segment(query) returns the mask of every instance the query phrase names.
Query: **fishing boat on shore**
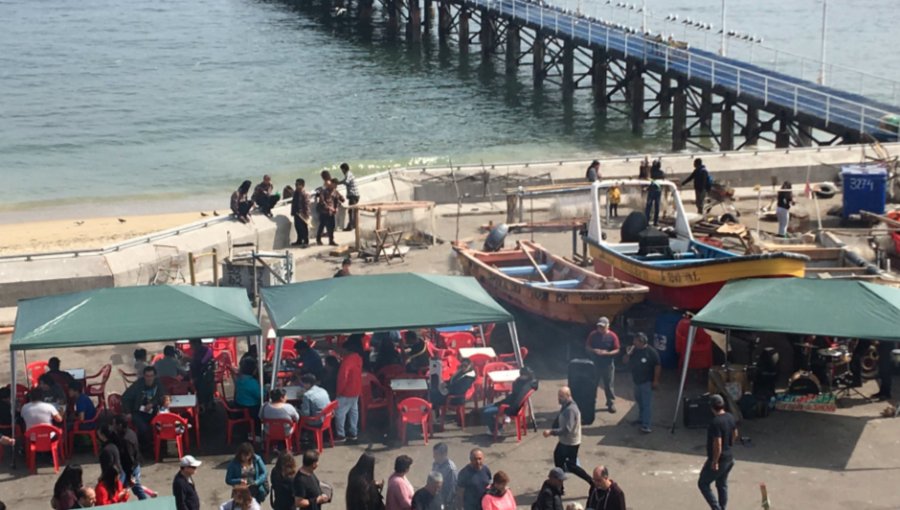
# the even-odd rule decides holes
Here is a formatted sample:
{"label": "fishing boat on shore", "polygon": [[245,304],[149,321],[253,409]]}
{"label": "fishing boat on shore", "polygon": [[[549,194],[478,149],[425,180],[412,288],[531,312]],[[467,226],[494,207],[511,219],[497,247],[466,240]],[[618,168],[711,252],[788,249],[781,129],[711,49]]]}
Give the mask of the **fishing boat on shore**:
{"label": "fishing boat on shore", "polygon": [[475,250],[461,245],[453,245],[465,274],[475,277],[491,296],[526,311],[550,320],[572,323],[593,325],[600,316],[614,317],[644,299],[648,291],[647,287],[622,281],[616,278],[602,276],[551,253],[538,244],[521,240],[515,248],[489,252]]}
{"label": "fishing boat on shore", "polygon": [[675,211],[674,227],[671,232],[665,233],[650,227],[637,234],[637,239],[626,239],[622,242],[612,243],[604,240],[601,224],[608,219],[601,214],[606,208],[601,206],[601,196],[606,196],[609,187],[616,185],[623,189],[642,189],[650,186],[650,181],[641,180],[596,181],[592,187],[592,210],[591,221],[585,237],[596,273],[610,276],[649,287],[648,301],[686,310],[699,310],[712,298],[727,281],[746,278],[787,277],[803,277],[808,258],[802,255],[780,252],[741,255],[700,242],[694,238],[679,192],[674,183],[663,180],[654,181],[670,194]]}

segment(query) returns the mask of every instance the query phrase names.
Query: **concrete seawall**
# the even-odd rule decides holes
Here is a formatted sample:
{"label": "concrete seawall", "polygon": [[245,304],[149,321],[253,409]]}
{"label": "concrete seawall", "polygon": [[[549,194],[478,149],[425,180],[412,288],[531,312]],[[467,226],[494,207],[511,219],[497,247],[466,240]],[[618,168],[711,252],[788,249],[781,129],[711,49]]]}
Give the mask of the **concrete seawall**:
{"label": "concrete seawall", "polygon": [[[246,225],[224,217],[205,220],[98,250],[76,253],[0,258],[0,307],[12,307],[20,299],[106,287],[146,284],[153,278],[160,262],[155,244],[171,246],[184,256],[189,252],[204,253],[216,249],[222,258],[228,254],[229,243],[255,243],[260,251],[285,249],[293,235],[288,205],[275,208],[273,220],[256,214],[251,223]],[[582,181],[589,160],[520,163],[433,168],[406,168],[358,178],[364,202],[400,200],[430,200],[439,203],[456,203],[457,197],[455,179],[464,201],[480,201],[489,193],[502,202],[503,188],[513,183]],[[746,151],[741,152],[663,155],[663,166],[669,178],[676,179],[688,175],[693,157],[702,157],[715,178],[729,182],[733,186],[770,185],[773,178],[779,181],[805,182],[808,170],[813,182],[834,180],[841,164],[858,163],[864,160],[864,152],[873,155],[868,146],[841,146],[828,148]],[[603,158],[601,172],[604,178],[636,177],[641,157]],[[211,259],[205,258],[198,263],[197,272],[211,271]],[[886,146],[888,151],[900,152],[900,143]],[[482,178],[487,171],[487,182]]]}

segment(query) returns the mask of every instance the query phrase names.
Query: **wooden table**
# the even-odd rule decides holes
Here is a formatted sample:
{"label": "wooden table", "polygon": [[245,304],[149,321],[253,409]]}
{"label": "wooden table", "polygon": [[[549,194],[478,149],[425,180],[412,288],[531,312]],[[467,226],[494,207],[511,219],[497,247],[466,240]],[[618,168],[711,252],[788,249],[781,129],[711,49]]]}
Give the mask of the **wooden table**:
{"label": "wooden table", "polygon": [[520,373],[520,369],[513,369],[509,370],[502,370],[492,371],[487,374],[487,378],[493,383],[512,383],[519,377]]}
{"label": "wooden table", "polygon": [[394,392],[423,392],[428,390],[427,380],[420,378],[410,378],[408,379],[391,379],[390,384],[391,390]]}
{"label": "wooden table", "polygon": [[189,415],[189,418],[193,425],[195,438],[197,443],[198,448],[200,445],[200,430],[199,413],[197,407],[197,398],[195,394],[185,394],[183,395],[170,395],[170,409],[178,409],[182,410]]}
{"label": "wooden table", "polygon": [[303,386],[287,386],[282,389],[285,391],[286,399],[290,401],[293,400],[301,400],[306,390]]}
{"label": "wooden table", "polygon": [[483,354],[487,355],[492,359],[497,357],[496,353],[492,347],[471,347],[467,348],[459,348],[459,356],[462,358],[469,358],[474,355],[479,354]]}

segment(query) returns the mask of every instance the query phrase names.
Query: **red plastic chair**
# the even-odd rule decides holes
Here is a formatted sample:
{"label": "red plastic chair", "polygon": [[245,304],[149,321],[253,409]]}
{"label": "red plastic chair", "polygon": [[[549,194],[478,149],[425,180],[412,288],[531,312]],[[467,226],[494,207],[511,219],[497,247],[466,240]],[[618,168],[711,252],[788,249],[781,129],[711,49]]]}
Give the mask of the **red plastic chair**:
{"label": "red plastic chair", "polygon": [[85,393],[90,397],[96,397],[98,400],[98,406],[106,406],[106,395],[105,391],[107,382],[111,374],[111,364],[104,364],[98,373],[85,377]]}
{"label": "red plastic chair", "polygon": [[363,372],[361,377],[362,385],[362,389],[360,401],[360,430],[365,433],[368,413],[380,409],[390,410],[391,393],[388,388],[381,384],[377,377],[369,372]]}
{"label": "red plastic chair", "polygon": [[462,403],[456,404],[450,403],[448,394],[448,399],[442,407],[440,412],[441,416],[441,428],[443,429],[445,425],[445,418],[448,411],[452,411],[456,413],[457,420],[462,430],[465,430],[466,402],[472,401],[476,393],[476,388],[474,384],[467,390]]}
{"label": "red plastic chair", "polygon": [[[85,436],[89,437],[92,443],[93,451],[96,458],[99,454],[97,433],[98,423],[103,411],[102,406],[97,408],[94,418],[85,421],[79,420],[75,420],[72,429],[67,433],[68,443],[68,450],[70,457],[74,452],[74,442],[75,436]],[[87,425],[92,427],[88,429],[82,428]]]}
{"label": "red plastic chair", "polygon": [[120,368],[117,368],[118,371],[124,382],[126,387],[128,387],[136,381],[138,376],[136,373],[132,373],[126,372]]}
{"label": "red plastic chair", "polygon": [[510,393],[512,389],[511,383],[492,383],[487,375],[493,371],[510,370],[514,369],[513,365],[503,362],[489,362],[483,367],[484,379],[484,405],[495,400],[497,396]]}
{"label": "red plastic chair", "polygon": [[61,455],[60,448],[60,443],[64,434],[61,429],[55,426],[47,424],[41,424],[32,427],[25,431],[25,445],[26,463],[32,474],[36,473],[36,452],[50,452],[53,460],[54,468],[54,472],[58,474]]}
{"label": "red plastic chair", "polygon": [[475,354],[467,358],[472,362],[476,375],[476,379],[474,385],[476,388],[476,392],[474,401],[476,410],[478,407],[478,402],[484,398],[484,367],[494,359],[485,354]]}
{"label": "red plastic chair", "polygon": [[159,353],[155,355],[151,358],[150,365],[154,365],[160,360],[164,358],[165,356],[163,353]]}
{"label": "red plastic chair", "polygon": [[[520,403],[518,412],[515,416],[513,421],[515,422],[517,437],[517,442],[521,441],[522,436],[527,434],[527,409],[529,405],[529,399],[536,390],[530,390]],[[505,411],[509,406],[505,404],[499,406],[498,412],[495,417],[494,432],[493,437],[495,442],[498,439],[499,427],[505,419],[506,415]]]}
{"label": "red plastic chair", "polygon": [[245,408],[231,407],[223,397],[221,394],[217,394],[218,399],[222,405],[226,415],[227,424],[226,433],[226,440],[228,445],[232,444],[232,438],[233,428],[238,425],[245,424],[248,426],[248,430],[253,430],[254,420],[250,415],[249,409]]}
{"label": "red plastic chair", "polygon": [[428,434],[431,429],[432,421],[432,405],[427,401],[421,398],[415,397],[409,397],[400,402],[397,407],[398,413],[398,419],[397,421],[401,444],[406,445],[406,427],[411,424],[421,426],[425,445],[428,445]]}
{"label": "red plastic chair", "polygon": [[265,456],[268,457],[271,445],[275,443],[279,443],[283,444],[288,452],[292,452],[291,445],[296,429],[296,423],[288,419],[265,419],[261,421],[266,430],[265,437]]}
{"label": "red plastic chair", "polygon": [[122,396],[117,393],[110,393],[106,398],[108,410],[114,415],[122,414]]}
{"label": "red plastic chair", "polygon": [[[515,352],[505,353],[497,355],[498,360],[517,365],[517,361],[515,357]],[[526,347],[520,347],[520,351],[521,357],[523,361],[527,358],[529,352]]]}
{"label": "red plastic chair", "polygon": [[[283,338],[283,343],[281,353],[281,359],[290,358],[294,358],[296,354],[295,351],[295,345],[298,340],[297,338]],[[272,340],[266,345],[266,361],[271,362],[273,359],[276,341]]]}
{"label": "red plastic chair", "polygon": [[237,352],[236,337],[222,337],[215,339],[211,346],[214,358],[218,359],[219,355],[224,352],[227,352],[232,360],[237,359]]}
{"label": "red plastic chair", "polygon": [[153,431],[154,453],[156,462],[160,462],[160,448],[162,441],[175,441],[179,458],[184,457],[184,447],[188,437],[186,433],[188,429],[188,422],[179,415],[171,413],[159,413],[152,419],[150,424]]}
{"label": "red plastic chair", "polygon": [[36,361],[26,364],[26,372],[30,380],[32,387],[37,387],[40,376],[48,371],[48,362],[44,360],[40,361]]}
{"label": "red plastic chair", "polygon": [[473,347],[476,345],[476,336],[469,332],[452,332],[448,333],[440,333],[444,340],[444,344],[449,348],[454,349]]}
{"label": "red plastic chair", "polygon": [[225,395],[225,387],[224,385],[226,376],[233,377],[233,359],[229,351],[225,350],[215,355],[216,362],[217,362],[214,376],[215,378],[215,384],[221,395]]}
{"label": "red plastic chair", "polygon": [[[299,423],[298,434],[299,441],[299,433],[305,430],[312,431],[315,435],[318,452],[321,453],[324,448],[324,432],[328,431],[330,445],[334,449],[334,442],[333,421],[338,405],[338,401],[332,401],[317,416],[302,417]],[[317,426],[311,423],[321,421],[321,425]]]}

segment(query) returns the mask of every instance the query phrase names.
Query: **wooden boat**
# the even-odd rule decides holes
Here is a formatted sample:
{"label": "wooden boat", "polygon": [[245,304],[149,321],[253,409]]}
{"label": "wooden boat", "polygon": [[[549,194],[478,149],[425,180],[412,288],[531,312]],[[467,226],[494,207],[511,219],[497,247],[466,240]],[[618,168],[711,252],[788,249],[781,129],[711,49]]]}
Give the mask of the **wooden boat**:
{"label": "wooden boat", "polygon": [[611,243],[604,240],[601,225],[604,220],[601,214],[600,198],[613,183],[622,188],[646,188],[651,182],[645,180],[597,181],[592,188],[592,217],[585,240],[588,244],[596,272],[650,287],[647,300],[683,310],[698,310],[705,306],[727,281],[745,278],[774,277],[804,277],[807,256],[783,252],[740,255],[702,243],[694,239],[677,187],[670,181],[659,180],[655,181],[671,194],[675,208],[674,236],[668,237],[668,245],[661,249],[657,246],[643,246],[638,242]]}
{"label": "wooden boat", "polygon": [[526,311],[551,320],[573,323],[594,325],[600,316],[613,317],[643,300],[648,291],[647,287],[629,283],[610,277],[603,277],[551,253],[538,244],[521,240],[517,248],[490,252],[479,251],[458,245],[454,246],[465,274],[475,277],[493,297]]}

